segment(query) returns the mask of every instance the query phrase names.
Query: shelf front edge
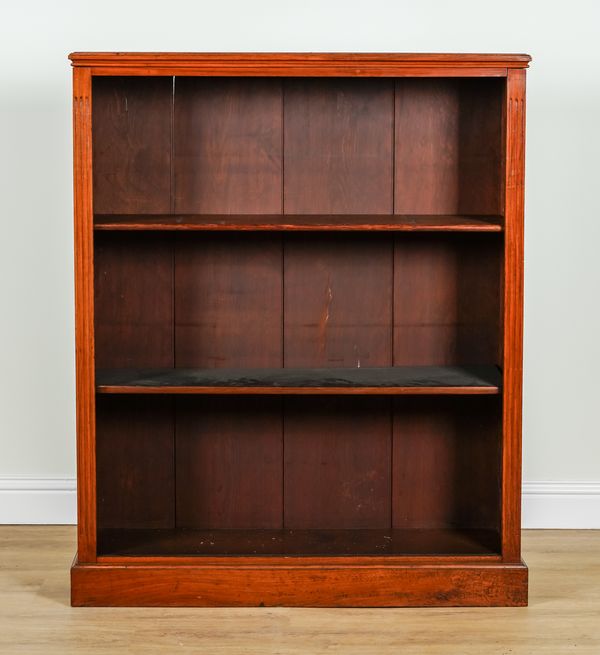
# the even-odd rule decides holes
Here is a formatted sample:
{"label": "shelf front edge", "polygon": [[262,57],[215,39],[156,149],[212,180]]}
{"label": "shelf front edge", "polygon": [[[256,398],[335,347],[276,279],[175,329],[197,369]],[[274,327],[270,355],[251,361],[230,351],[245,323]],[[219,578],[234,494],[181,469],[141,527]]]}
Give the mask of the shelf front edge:
{"label": "shelf front edge", "polygon": [[166,394],[189,395],[195,394],[210,395],[480,395],[485,394],[490,395],[499,394],[499,388],[495,386],[405,387],[256,387],[176,386],[154,387],[110,385],[97,385],[97,394]]}

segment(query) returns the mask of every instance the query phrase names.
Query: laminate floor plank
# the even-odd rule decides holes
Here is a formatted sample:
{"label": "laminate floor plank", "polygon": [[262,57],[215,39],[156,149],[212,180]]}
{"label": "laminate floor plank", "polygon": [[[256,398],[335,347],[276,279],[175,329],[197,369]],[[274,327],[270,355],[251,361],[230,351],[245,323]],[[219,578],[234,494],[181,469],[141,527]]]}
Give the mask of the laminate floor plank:
{"label": "laminate floor plank", "polygon": [[75,528],[71,526],[0,526],[0,654],[52,655],[134,653],[149,655],[172,653],[201,653],[260,655],[276,653],[281,655],[335,653],[350,655],[378,654],[429,655],[561,655],[566,654],[597,655],[600,651],[600,531],[524,531],[523,556],[530,568],[530,605],[526,608],[326,609],[256,608],[249,609],[73,608],[69,607],[69,569],[75,550]]}

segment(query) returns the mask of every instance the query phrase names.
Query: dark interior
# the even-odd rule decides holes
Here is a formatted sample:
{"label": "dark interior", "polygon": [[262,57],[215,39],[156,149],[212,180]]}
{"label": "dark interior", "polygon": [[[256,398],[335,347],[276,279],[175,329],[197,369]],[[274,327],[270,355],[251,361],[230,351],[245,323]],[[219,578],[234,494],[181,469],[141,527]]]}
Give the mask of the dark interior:
{"label": "dark interior", "polygon": [[[132,217],[140,229],[97,229],[94,236],[96,369],[311,369],[428,366],[498,366],[501,360],[502,165],[502,109],[504,82],[498,78],[312,79],[93,77],[94,208],[98,226],[109,216]],[[499,553],[502,395],[279,395],[108,395],[97,395],[98,555],[370,555],[493,555]],[[407,232],[368,230],[350,233],[335,230],[349,216],[429,216],[448,226],[464,215],[501,227],[499,231],[479,233],[449,229]],[[285,223],[285,216],[313,215],[329,221],[329,231],[261,231],[247,227],[259,215]],[[157,215],[166,223],[188,215],[195,226],[216,216],[233,216],[246,227],[237,231],[155,230]]]}

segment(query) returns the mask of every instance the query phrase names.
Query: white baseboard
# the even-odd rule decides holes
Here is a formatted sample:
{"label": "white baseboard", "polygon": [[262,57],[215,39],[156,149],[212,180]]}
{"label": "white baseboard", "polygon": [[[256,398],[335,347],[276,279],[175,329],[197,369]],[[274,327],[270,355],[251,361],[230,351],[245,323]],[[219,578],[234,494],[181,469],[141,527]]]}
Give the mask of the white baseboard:
{"label": "white baseboard", "polygon": [[522,498],[522,524],[524,528],[537,529],[600,529],[600,481],[553,481],[549,482],[524,482]]}
{"label": "white baseboard", "polygon": [[75,524],[77,515],[76,502],[76,478],[55,477],[49,478],[37,478],[10,476],[0,476],[0,524]]}
{"label": "white baseboard", "polygon": [[[537,529],[600,529],[600,481],[579,482],[561,481],[523,482],[523,527]],[[76,482],[74,478],[35,478],[12,476],[0,476],[0,524],[74,524],[76,520]]]}

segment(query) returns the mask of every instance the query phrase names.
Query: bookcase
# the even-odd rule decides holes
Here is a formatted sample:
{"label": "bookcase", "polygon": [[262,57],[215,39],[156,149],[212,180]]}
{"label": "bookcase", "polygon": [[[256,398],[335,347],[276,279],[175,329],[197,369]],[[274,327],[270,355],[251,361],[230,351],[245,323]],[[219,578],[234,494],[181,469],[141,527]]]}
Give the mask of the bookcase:
{"label": "bookcase", "polygon": [[520,525],[524,125],[526,55],[74,53],[70,56],[74,69],[74,139],[78,507],[78,552],[71,572],[73,605],[319,606],[526,605],[527,569],[520,557]]}

